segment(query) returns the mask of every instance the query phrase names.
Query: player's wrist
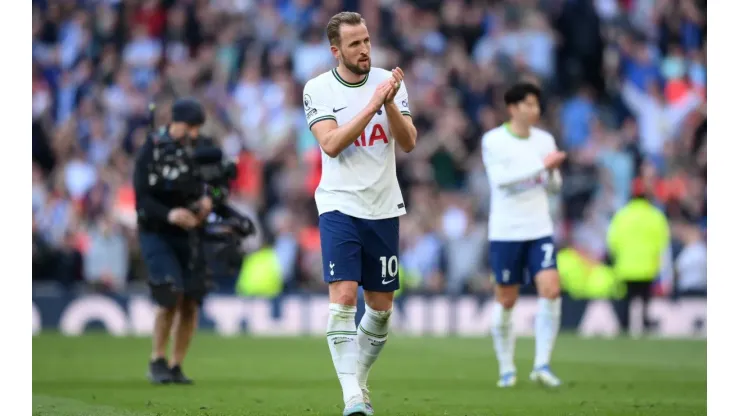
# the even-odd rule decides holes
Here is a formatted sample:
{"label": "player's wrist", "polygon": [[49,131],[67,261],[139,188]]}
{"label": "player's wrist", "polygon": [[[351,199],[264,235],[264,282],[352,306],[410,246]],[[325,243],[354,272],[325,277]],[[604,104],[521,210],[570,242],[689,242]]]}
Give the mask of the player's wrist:
{"label": "player's wrist", "polygon": [[540,170],[537,176],[538,183],[544,183],[548,181],[550,174],[549,175],[549,170]]}
{"label": "player's wrist", "polygon": [[381,105],[376,107],[374,104],[370,103],[366,107],[362,113],[363,117],[367,117],[371,118],[383,107],[382,103]]}

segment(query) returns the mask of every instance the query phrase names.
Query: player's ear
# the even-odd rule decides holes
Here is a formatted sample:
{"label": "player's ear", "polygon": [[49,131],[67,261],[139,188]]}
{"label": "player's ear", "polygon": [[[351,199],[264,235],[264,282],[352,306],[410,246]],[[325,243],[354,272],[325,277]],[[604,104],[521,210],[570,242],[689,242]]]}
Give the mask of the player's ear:
{"label": "player's ear", "polygon": [[339,55],[340,53],[339,49],[336,45],[332,45],[331,44],[330,49],[335,59],[339,59]]}

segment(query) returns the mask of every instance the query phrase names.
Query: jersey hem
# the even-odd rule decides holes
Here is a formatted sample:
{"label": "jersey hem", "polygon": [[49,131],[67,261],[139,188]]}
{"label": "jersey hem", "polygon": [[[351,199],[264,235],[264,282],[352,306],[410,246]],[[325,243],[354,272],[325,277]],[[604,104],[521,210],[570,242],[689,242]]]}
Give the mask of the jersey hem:
{"label": "jersey hem", "polygon": [[371,220],[380,220],[400,217],[406,214],[405,208],[400,210],[396,213],[382,214],[376,216],[372,215],[362,214],[354,212],[349,211],[343,208],[328,208],[324,209],[318,209],[319,216],[325,213],[336,211],[348,216],[353,217],[360,219]]}
{"label": "jersey hem", "polygon": [[520,242],[536,240],[547,237],[555,237],[551,231],[547,233],[537,234],[532,236],[524,237],[505,238],[493,237],[488,237],[488,242]]}

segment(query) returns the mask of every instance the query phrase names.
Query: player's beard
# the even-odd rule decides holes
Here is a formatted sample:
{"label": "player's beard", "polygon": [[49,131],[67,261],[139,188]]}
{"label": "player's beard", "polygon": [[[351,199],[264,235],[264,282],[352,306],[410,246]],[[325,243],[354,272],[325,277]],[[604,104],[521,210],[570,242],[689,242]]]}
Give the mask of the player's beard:
{"label": "player's beard", "polygon": [[342,52],[341,57],[342,62],[347,69],[353,73],[357,75],[365,75],[370,72],[371,64],[371,59],[369,56],[367,59],[367,68],[363,69],[359,64],[353,64],[348,61]]}

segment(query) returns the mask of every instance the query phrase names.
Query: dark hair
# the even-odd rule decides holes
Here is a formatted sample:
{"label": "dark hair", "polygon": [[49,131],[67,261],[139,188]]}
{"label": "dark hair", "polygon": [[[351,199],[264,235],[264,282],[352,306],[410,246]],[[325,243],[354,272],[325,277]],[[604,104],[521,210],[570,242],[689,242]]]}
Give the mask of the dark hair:
{"label": "dark hair", "polygon": [[359,13],[353,12],[348,12],[344,11],[336,14],[329,20],[326,29],[328,39],[331,45],[335,46],[339,46],[341,41],[340,36],[340,28],[342,24],[353,26],[364,24],[365,21]]}
{"label": "dark hair", "polygon": [[531,83],[525,82],[520,82],[510,87],[504,94],[504,101],[507,106],[519,104],[519,103],[524,101],[528,95],[534,95],[541,102],[541,91],[539,87]]}

